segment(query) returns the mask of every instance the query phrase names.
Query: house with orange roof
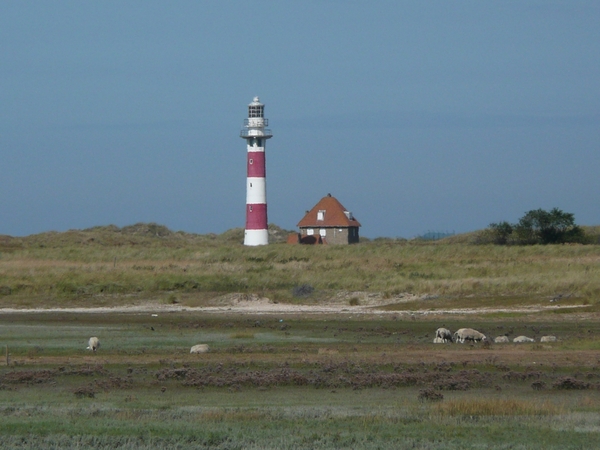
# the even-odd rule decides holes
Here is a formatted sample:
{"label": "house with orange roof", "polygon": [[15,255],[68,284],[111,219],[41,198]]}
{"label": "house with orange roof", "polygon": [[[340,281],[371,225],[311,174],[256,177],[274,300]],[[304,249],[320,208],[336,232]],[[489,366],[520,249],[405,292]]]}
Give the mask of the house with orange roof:
{"label": "house with orange roof", "polygon": [[[350,244],[359,242],[359,228],[361,225],[354,217],[352,213],[345,208],[336,198],[330,194],[322,198],[311,210],[307,212],[297,225],[299,229],[297,240],[298,243],[316,244],[320,243],[327,244]],[[288,242],[294,241],[293,236]]]}

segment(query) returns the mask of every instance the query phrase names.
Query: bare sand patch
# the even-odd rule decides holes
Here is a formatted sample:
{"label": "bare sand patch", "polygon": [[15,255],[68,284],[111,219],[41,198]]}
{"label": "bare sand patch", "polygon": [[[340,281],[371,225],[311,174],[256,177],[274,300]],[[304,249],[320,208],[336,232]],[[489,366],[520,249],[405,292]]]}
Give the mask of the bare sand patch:
{"label": "bare sand patch", "polygon": [[550,305],[529,305],[510,307],[450,308],[446,309],[424,310],[383,309],[391,306],[428,299],[429,298],[407,293],[388,298],[378,293],[341,291],[335,297],[316,303],[281,303],[255,294],[235,293],[216,297],[207,302],[206,306],[187,306],[183,304],[170,304],[155,300],[137,300],[135,304],[118,306],[47,308],[0,308],[0,314],[23,313],[97,313],[173,313],[177,312],[222,313],[233,313],[259,315],[264,314],[283,314],[287,315],[302,314],[378,315],[390,315],[420,317],[446,315],[463,315],[505,313],[531,313],[569,308],[582,308],[588,305],[574,305],[562,306],[554,303]]}

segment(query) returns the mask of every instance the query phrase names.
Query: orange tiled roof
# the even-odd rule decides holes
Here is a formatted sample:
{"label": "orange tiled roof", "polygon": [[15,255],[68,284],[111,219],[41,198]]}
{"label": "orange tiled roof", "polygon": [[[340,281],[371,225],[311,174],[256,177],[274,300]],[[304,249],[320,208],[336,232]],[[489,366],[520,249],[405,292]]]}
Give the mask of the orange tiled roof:
{"label": "orange tiled roof", "polygon": [[[360,227],[361,225],[336,198],[329,195],[322,198],[304,217],[296,226],[300,227]],[[323,220],[318,220],[320,211],[324,211]]]}

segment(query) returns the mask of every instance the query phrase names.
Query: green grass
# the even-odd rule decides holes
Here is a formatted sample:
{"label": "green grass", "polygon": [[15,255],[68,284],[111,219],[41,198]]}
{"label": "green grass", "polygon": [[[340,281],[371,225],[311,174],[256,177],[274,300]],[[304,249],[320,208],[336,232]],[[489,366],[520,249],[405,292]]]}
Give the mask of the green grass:
{"label": "green grass", "polygon": [[[291,317],[282,322],[275,316],[208,315],[199,313],[147,314],[23,313],[0,316],[0,346],[10,345],[11,366],[0,366],[0,431],[3,447],[34,448],[317,448],[493,448],[594,448],[600,441],[600,391],[594,387],[600,382],[595,354],[600,338],[600,323],[562,316],[560,321],[497,319],[472,321],[472,325],[487,332],[556,334],[562,341],[550,346],[503,346],[435,345],[430,343],[439,321],[394,320],[390,315],[380,318]],[[553,389],[552,385],[563,377],[572,377],[586,384],[586,390]],[[419,391],[429,386],[445,396],[441,402],[420,402]],[[102,346],[96,355],[85,350],[87,336],[100,335]],[[190,356],[189,346],[208,342],[212,352]],[[454,330],[462,321],[447,316],[444,324]],[[532,381],[543,381],[546,389],[532,390]],[[79,391],[93,393],[92,397],[74,395]]]}

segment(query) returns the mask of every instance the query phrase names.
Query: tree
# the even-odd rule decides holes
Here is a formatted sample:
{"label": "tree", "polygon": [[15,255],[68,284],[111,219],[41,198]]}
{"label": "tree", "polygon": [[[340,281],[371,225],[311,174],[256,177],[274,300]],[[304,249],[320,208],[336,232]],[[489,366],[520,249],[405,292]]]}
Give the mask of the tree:
{"label": "tree", "polygon": [[583,237],[583,230],[575,224],[574,214],[564,212],[557,208],[553,208],[550,212],[541,209],[533,210],[526,213],[515,227],[515,231],[520,241],[524,244],[550,244],[572,242],[580,242]]}
{"label": "tree", "polygon": [[557,208],[554,208],[549,212],[542,209],[532,210],[528,212],[521,218],[517,224],[512,225],[505,221],[498,223],[492,223],[489,227],[494,238],[494,242],[498,244],[506,244],[512,242],[523,245],[532,244],[551,244],[573,242],[584,242],[584,236],[583,230],[575,224],[574,214],[564,212]]}
{"label": "tree", "polygon": [[509,222],[504,221],[499,223],[491,223],[489,226],[492,232],[493,238],[494,243],[502,245],[506,245],[508,242],[510,236],[513,232],[513,227]]}

